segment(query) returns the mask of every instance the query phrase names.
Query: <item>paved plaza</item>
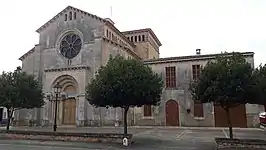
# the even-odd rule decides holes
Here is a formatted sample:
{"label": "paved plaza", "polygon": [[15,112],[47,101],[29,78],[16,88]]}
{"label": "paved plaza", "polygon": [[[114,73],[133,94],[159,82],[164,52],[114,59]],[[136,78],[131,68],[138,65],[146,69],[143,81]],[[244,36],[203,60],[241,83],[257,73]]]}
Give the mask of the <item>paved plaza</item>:
{"label": "paved plaza", "polygon": [[[66,150],[70,149],[77,150],[88,150],[93,149],[95,150],[100,149],[104,150],[119,149],[149,150],[171,149],[178,150],[214,150],[215,146],[214,137],[228,137],[229,134],[227,129],[223,128],[155,128],[129,128],[128,131],[134,135],[133,138],[134,143],[128,148],[124,148],[120,143],[88,143],[66,142],[40,141],[6,141],[0,140],[0,149],[11,150],[49,150],[61,150],[65,149]],[[234,129],[234,137],[237,138],[262,139],[266,139],[265,131],[258,129]],[[116,133],[123,133],[123,128],[61,128],[57,131],[72,132],[87,132]],[[53,129],[45,128],[19,128],[19,130],[35,130],[50,131]]]}

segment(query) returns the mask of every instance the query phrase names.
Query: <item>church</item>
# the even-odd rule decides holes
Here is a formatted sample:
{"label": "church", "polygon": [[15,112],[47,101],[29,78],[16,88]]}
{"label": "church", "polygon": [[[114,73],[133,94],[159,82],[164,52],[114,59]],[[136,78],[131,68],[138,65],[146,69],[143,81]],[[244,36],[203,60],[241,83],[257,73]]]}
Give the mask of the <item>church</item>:
{"label": "church", "polygon": [[[162,94],[162,103],[158,106],[145,106],[137,108],[131,108],[128,113],[128,124],[132,126],[211,126],[220,127],[227,126],[227,122],[225,114],[221,107],[211,104],[196,104],[192,101],[188,90],[190,81],[197,78],[200,72],[200,67],[206,64],[210,60],[214,59],[218,54],[213,54],[201,55],[199,48],[195,55],[164,58],[159,58],[159,49],[162,44],[151,28],[140,29],[128,31],[121,31],[115,27],[114,22],[110,19],[105,19],[73,7],[68,6],[38,29],[36,31],[39,35],[39,42],[31,49],[18,59],[22,61],[22,70],[35,76],[43,85],[43,90],[46,104],[43,107],[29,110],[24,109],[16,111],[14,115],[14,124],[18,126],[23,126],[25,125],[51,127],[53,124],[55,103],[50,101],[53,97],[53,88],[57,82],[62,87],[58,103],[57,121],[59,126],[71,126],[75,127],[86,126],[121,126],[123,121],[123,111],[119,108],[96,108],[90,105],[85,98],[85,88],[88,82],[94,77],[96,72],[101,66],[106,64],[110,56],[121,55],[127,58],[141,59],[156,72],[162,74],[165,83],[165,87]],[[233,126],[240,127],[253,127],[258,125],[258,114],[262,109],[260,105],[239,105],[232,110]],[[243,54],[250,63],[254,66],[254,52],[244,52]]]}

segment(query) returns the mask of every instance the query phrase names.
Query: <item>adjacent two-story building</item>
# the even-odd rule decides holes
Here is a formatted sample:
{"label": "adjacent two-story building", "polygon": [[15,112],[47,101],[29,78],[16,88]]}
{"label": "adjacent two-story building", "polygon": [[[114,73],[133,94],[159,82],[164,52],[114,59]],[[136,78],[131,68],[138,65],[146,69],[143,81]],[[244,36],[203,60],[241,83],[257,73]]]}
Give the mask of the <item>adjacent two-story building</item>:
{"label": "adjacent two-story building", "polygon": [[[190,96],[188,89],[189,83],[193,78],[197,78],[200,72],[200,66],[206,64],[209,60],[214,59],[216,55],[198,55],[166,58],[159,58],[159,48],[162,44],[153,31],[149,28],[122,32],[115,27],[114,22],[110,19],[105,19],[70,6],[68,6],[37,30],[39,34],[39,42],[29,51],[19,58],[22,62],[22,70],[30,74],[34,74],[39,81],[43,83],[43,90],[46,95],[44,107],[28,110],[20,110],[15,113],[15,124],[20,125],[27,125],[30,121],[42,126],[52,126],[54,118],[54,103],[49,101],[54,86],[57,82],[62,86],[62,90],[61,94],[66,98],[59,102],[59,106],[57,119],[60,126],[112,126],[121,124],[123,117],[123,111],[119,108],[96,108],[90,105],[85,98],[85,86],[94,76],[99,67],[106,64],[110,56],[121,55],[127,58],[132,58],[144,60],[155,72],[162,74],[165,80],[165,86],[162,96],[162,102],[160,106],[144,106],[140,108],[131,108],[128,115],[128,122],[130,125],[191,126],[225,126],[226,120],[223,111],[217,106],[210,104],[194,104]],[[257,124],[256,122],[259,109],[259,105],[244,105],[236,108],[233,114],[238,119],[234,119],[234,125],[241,127],[253,126]],[[253,52],[242,53],[253,66],[254,64]]]}

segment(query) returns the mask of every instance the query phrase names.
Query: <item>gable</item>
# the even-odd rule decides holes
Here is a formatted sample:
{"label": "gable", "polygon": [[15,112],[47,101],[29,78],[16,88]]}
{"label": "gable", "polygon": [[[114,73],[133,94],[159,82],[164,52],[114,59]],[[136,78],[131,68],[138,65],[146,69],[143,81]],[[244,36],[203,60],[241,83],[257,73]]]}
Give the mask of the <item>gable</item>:
{"label": "gable", "polygon": [[45,29],[51,24],[57,21],[71,21],[76,19],[74,18],[78,19],[81,19],[81,17],[86,16],[90,16],[90,17],[103,22],[107,22],[105,20],[97,16],[86,12],[79,9],[75,8],[71,6],[69,6],[67,7],[43,25],[35,31],[39,33]]}

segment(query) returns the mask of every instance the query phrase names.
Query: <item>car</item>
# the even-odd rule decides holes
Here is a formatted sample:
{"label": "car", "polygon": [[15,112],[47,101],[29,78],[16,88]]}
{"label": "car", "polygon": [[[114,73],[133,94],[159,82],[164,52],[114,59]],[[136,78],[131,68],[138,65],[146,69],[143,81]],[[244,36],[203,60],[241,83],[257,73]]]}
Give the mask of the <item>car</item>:
{"label": "car", "polygon": [[266,112],[261,112],[259,115],[259,120],[261,125],[266,126]]}

